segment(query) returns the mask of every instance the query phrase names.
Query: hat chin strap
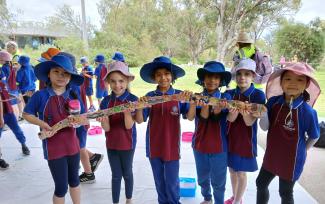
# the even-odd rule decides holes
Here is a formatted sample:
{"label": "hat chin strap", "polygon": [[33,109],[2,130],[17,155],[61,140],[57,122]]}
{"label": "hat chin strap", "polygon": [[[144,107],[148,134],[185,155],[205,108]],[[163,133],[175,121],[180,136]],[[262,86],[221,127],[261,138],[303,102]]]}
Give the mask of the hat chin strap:
{"label": "hat chin strap", "polygon": [[285,124],[289,126],[289,127],[293,125],[292,116],[293,101],[294,96],[292,94],[290,97],[290,102],[289,104],[290,110],[285,119]]}

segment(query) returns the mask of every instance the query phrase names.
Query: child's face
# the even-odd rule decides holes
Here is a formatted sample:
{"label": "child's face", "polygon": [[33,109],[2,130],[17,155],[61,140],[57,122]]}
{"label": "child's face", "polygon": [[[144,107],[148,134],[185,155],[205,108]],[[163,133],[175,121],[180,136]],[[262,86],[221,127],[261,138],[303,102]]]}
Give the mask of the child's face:
{"label": "child's face", "polygon": [[211,73],[211,74],[209,73],[204,76],[204,81],[203,81],[205,89],[209,92],[212,92],[218,89],[220,85],[221,78],[220,75]]}
{"label": "child's face", "polygon": [[7,52],[9,52],[11,54],[15,54],[17,50],[15,46],[11,45],[7,47]]}
{"label": "child's face", "polygon": [[284,93],[288,96],[292,96],[295,98],[301,94],[303,93],[307,86],[307,77],[303,75],[298,75],[291,71],[286,71],[283,75],[281,81],[281,86]]}
{"label": "child's face", "polygon": [[116,95],[117,96],[119,96],[123,94],[127,88],[129,83],[128,78],[119,72],[114,72],[110,73],[106,81],[107,82],[108,82],[112,90]]}
{"label": "child's face", "polygon": [[169,89],[169,88],[171,84],[173,79],[172,74],[168,69],[164,68],[160,68],[156,70],[154,74],[154,79],[157,84],[158,82],[158,86],[163,89]]}
{"label": "child's face", "polygon": [[50,71],[48,75],[48,76],[50,79],[51,83],[53,87],[66,87],[69,82],[70,82],[71,78],[71,74],[65,71],[63,68],[59,67],[53,67]]}
{"label": "child's face", "polygon": [[250,86],[252,82],[254,77],[254,73],[252,71],[246,70],[240,70],[236,72],[236,82],[238,87],[242,89],[250,87]]}

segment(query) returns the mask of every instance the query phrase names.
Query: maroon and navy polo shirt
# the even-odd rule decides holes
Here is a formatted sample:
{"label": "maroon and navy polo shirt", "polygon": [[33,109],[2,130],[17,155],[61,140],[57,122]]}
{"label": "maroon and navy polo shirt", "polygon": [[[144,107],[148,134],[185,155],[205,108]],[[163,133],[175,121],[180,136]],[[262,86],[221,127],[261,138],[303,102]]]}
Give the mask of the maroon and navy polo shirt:
{"label": "maroon and navy polo shirt", "polygon": [[[109,116],[110,130],[107,132],[105,132],[106,140],[106,145],[107,149],[116,150],[128,150],[135,149],[136,143],[136,127],[135,123],[131,129],[125,129],[124,113],[118,113],[113,115]],[[101,110],[109,108],[130,102],[133,102],[139,100],[136,96],[132,94],[126,91],[120,96],[116,97],[113,91],[112,94],[108,96],[104,97],[100,105]]]}

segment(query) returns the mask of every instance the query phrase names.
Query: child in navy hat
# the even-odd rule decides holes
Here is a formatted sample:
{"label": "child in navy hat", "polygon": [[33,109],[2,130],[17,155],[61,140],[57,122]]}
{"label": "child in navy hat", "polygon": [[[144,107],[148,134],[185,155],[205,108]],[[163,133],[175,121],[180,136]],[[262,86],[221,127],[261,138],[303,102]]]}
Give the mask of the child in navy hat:
{"label": "child in navy hat", "polygon": [[[146,154],[149,159],[152,169],[158,196],[158,202],[160,203],[179,204],[180,195],[179,176],[180,142],[180,115],[186,116],[188,108],[188,104],[175,101],[171,101],[165,103],[154,105],[150,108],[146,108],[142,110],[137,110],[137,122],[140,123],[149,119],[146,135]],[[155,96],[179,94],[181,91],[173,88],[172,85],[175,80],[185,75],[185,71],[180,67],[174,65],[168,57],[162,56],[154,59],[153,62],[148,63],[143,66],[140,71],[140,75],[143,80],[149,83],[157,84],[156,90],[150,92],[140,99],[142,101],[147,101],[147,97]]]}
{"label": "child in navy hat", "polygon": [[90,104],[88,111],[92,112],[96,111],[96,108],[94,107],[92,98],[93,92],[93,86],[92,79],[93,75],[94,75],[92,66],[90,65],[89,64],[87,57],[82,57],[80,60],[80,62],[82,65],[83,66],[82,71],[82,75],[84,76],[85,80],[83,86],[85,92],[87,97]]}
{"label": "child in navy hat", "polygon": [[[79,177],[80,182],[82,183],[86,183],[90,184],[95,182],[95,175],[94,173],[103,158],[102,154],[93,153],[89,151],[86,147],[87,137],[87,130],[89,129],[89,125],[85,125],[87,126],[81,126],[77,128],[76,129],[76,133],[79,140],[80,152],[80,157],[81,161],[84,171]],[[85,112],[87,112],[87,106],[86,91],[84,87],[85,85],[85,79],[81,86],[76,86],[78,85],[71,84],[71,92],[74,96],[72,97],[80,97],[84,108],[85,108]],[[69,58],[72,64],[73,69],[75,73],[77,73],[75,56],[70,53],[65,52],[61,52],[57,55],[64,56],[65,56]]]}
{"label": "child in navy hat", "polygon": [[[238,204],[242,202],[242,198],[245,192],[247,184],[247,172],[255,172],[258,168],[256,159],[257,155],[257,117],[252,113],[245,110],[239,110],[235,108],[230,108],[228,116],[229,125],[228,138],[228,165],[230,174],[231,182],[234,186],[232,186],[233,192],[233,196],[224,202],[227,204]],[[233,69],[233,73],[237,86],[235,89],[228,91],[233,100],[237,100],[252,103],[265,104],[265,94],[254,86],[253,82],[256,75],[255,68],[256,70],[256,62],[248,58],[239,61],[237,65]]]}
{"label": "child in navy hat", "polygon": [[[71,101],[73,101],[80,104],[80,113],[84,113],[84,108],[80,98],[75,99],[70,92],[70,85],[80,86],[84,81],[83,77],[76,73],[69,58],[61,55],[56,55],[51,60],[40,63],[35,68],[35,73],[38,79],[44,81],[50,81],[46,88],[36,92],[30,99],[24,110],[24,118],[31,123],[40,126],[41,129],[45,131],[51,131],[53,125],[69,116],[71,110],[68,108]],[[51,172],[55,187],[53,198],[53,203],[63,203],[69,186],[70,196],[75,203],[80,203],[79,171],[80,153],[79,141],[78,140],[75,127],[67,127],[54,134],[52,137],[43,140],[44,158],[48,161],[48,165]]]}
{"label": "child in navy hat", "polygon": [[23,55],[19,57],[18,62],[21,66],[19,70],[18,69],[16,79],[18,86],[19,90],[23,96],[25,103],[27,103],[29,99],[34,92],[36,88],[36,84],[35,83],[37,79],[34,73],[34,69],[30,63],[30,58],[27,56]]}
{"label": "child in navy hat", "polygon": [[97,54],[94,60],[97,66],[94,74],[96,78],[96,97],[98,101],[98,104],[100,107],[101,99],[104,97],[108,95],[108,87],[106,87],[104,80],[104,76],[106,75],[107,71],[107,69],[105,65],[105,59],[104,55],[100,54],[98,56]]}
{"label": "child in navy hat", "polygon": [[[198,102],[191,102],[187,118],[192,121],[195,117],[195,131],[192,140],[192,144],[196,166],[198,183],[201,187],[201,193],[205,200],[200,203],[202,204],[212,204],[211,186],[212,186],[213,192],[214,203],[223,204],[227,171],[227,141],[226,137],[227,129],[227,118],[228,110],[217,107],[212,107],[202,102],[196,101]],[[205,63],[203,68],[198,69],[197,74],[198,80],[203,87],[202,95],[222,99],[231,99],[229,94],[220,92],[220,87],[227,86],[231,79],[231,73],[226,71],[224,66],[222,63],[214,61],[210,61]]]}

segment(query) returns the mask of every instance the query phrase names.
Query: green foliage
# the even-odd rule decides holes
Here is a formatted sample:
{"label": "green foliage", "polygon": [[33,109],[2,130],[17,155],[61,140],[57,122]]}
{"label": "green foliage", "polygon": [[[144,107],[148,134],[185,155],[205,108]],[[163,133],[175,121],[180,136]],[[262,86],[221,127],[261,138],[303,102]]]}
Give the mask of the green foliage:
{"label": "green foliage", "polygon": [[324,30],[317,27],[313,27],[310,25],[306,25],[298,23],[291,22],[281,26],[275,35],[275,43],[278,57],[282,55],[289,59],[293,58],[296,54],[300,62],[301,61],[306,61],[311,64],[315,66],[319,65],[324,56],[325,47],[324,34]]}

